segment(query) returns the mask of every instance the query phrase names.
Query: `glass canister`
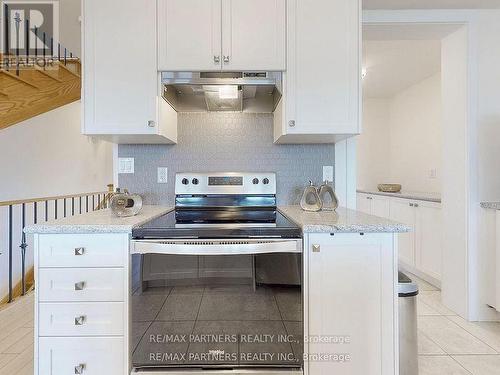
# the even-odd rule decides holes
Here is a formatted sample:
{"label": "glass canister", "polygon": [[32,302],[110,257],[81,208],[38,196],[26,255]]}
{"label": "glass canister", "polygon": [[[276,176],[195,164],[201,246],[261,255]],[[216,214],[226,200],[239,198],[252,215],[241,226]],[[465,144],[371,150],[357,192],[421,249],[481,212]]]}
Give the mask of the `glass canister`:
{"label": "glass canister", "polygon": [[122,193],[118,187],[115,192],[117,193],[112,196],[110,204],[111,209],[114,214],[119,217],[126,217],[133,216],[138,214],[142,208],[142,197],[136,194],[131,194],[126,190]]}

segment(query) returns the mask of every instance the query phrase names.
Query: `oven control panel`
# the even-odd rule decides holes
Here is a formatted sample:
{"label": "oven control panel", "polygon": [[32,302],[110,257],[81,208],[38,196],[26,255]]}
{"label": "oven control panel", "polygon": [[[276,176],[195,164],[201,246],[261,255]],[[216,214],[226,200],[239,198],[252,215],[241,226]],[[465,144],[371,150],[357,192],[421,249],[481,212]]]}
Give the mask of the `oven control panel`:
{"label": "oven control panel", "polygon": [[175,195],[210,194],[276,194],[276,174],[272,172],[265,173],[261,172],[250,173],[246,172],[242,173],[236,172],[214,172],[210,173],[177,173],[175,181]]}

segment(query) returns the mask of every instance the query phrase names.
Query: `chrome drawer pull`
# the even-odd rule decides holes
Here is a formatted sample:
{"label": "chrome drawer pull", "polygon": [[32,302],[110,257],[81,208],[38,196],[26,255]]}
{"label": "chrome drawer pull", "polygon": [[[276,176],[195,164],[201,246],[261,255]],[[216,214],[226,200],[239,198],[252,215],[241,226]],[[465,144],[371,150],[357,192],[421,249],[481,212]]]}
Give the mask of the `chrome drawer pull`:
{"label": "chrome drawer pull", "polygon": [[75,291],[79,291],[84,289],[85,287],[85,283],[83,280],[82,282],[78,282],[74,284]]}
{"label": "chrome drawer pull", "polygon": [[85,248],[83,247],[79,247],[74,249],[75,256],[79,256],[84,255],[85,251]]}
{"label": "chrome drawer pull", "polygon": [[82,315],[82,316],[75,317],[74,322],[74,323],[76,326],[80,326],[84,324],[86,320],[86,316]]}
{"label": "chrome drawer pull", "polygon": [[80,364],[77,366],[75,366],[74,371],[75,374],[83,374],[85,369],[86,369],[86,365],[84,364]]}

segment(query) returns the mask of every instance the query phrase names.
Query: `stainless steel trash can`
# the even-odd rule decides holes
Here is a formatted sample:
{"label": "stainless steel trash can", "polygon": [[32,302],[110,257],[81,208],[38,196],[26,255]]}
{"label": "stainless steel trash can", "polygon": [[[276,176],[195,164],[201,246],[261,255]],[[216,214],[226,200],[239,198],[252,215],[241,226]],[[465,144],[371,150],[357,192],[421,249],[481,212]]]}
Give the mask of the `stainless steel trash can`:
{"label": "stainless steel trash can", "polygon": [[399,341],[400,375],[418,375],[418,350],[417,327],[417,305],[418,285],[411,280],[408,276],[401,272],[398,273],[399,328]]}

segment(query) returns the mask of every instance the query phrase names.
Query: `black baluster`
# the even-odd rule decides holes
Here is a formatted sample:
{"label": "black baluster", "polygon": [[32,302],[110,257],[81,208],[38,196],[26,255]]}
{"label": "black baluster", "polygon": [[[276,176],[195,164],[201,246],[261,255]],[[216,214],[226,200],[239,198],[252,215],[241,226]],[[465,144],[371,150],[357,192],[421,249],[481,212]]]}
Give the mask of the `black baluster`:
{"label": "black baluster", "polygon": [[48,219],[48,202],[49,201],[45,200],[45,220],[47,223]]}
{"label": "black baluster", "polygon": [[30,37],[29,39],[30,33],[30,26],[29,19],[26,19],[25,22],[25,42],[26,58],[26,62],[29,67],[30,46]]}
{"label": "black baluster", "polygon": [[76,197],[72,197],[71,200],[72,198],[72,216],[74,216],[75,212],[74,208],[75,200],[74,198]]}
{"label": "black baluster", "polygon": [[61,59],[61,46],[59,42],[58,44],[58,60],[60,63]]}
{"label": "black baluster", "polygon": [[64,51],[64,65],[67,65],[67,49],[65,46]]}
{"label": "black baluster", "polygon": [[26,235],[24,231],[25,226],[26,222],[25,217],[25,203],[22,203],[22,241],[20,246],[21,250],[22,272],[21,276],[22,278],[22,295],[24,296],[26,292],[25,267],[26,255],[26,249],[28,246],[26,240]]}
{"label": "black baluster", "polygon": [[20,75],[19,64],[20,49],[19,45],[20,29],[20,23],[21,21],[19,13],[16,12],[15,19],[14,17],[15,22],[16,34],[16,75],[18,76]]}
{"label": "black baluster", "polygon": [[54,219],[57,220],[58,214],[58,201],[56,198],[54,201]]}
{"label": "black baluster", "polygon": [[50,48],[51,54],[51,59],[53,58],[54,54],[54,41],[52,36],[51,38]]}
{"label": "black baluster", "polygon": [[43,32],[43,63],[43,67],[45,70],[46,64],[46,32]]}
{"label": "black baluster", "polygon": [[96,195],[92,194],[92,211],[95,211],[95,196]]}
{"label": "black baluster", "polygon": [[82,198],[80,195],[79,200],[79,213],[82,214]]}
{"label": "black baluster", "polygon": [[37,203],[35,200],[33,208],[34,220],[33,219],[34,224],[37,224]]}
{"label": "black baluster", "polygon": [[66,211],[67,209],[66,198],[63,198],[63,214],[65,219],[67,215]]}
{"label": "black baluster", "polygon": [[88,195],[85,196],[86,204],[86,211],[88,214],[89,210],[89,204]]}
{"label": "black baluster", "polygon": [[12,256],[13,228],[13,206],[9,204],[9,219],[8,217],[9,225],[8,233],[9,252],[9,256],[8,260],[9,266],[9,277],[8,281],[9,287],[9,292],[8,303],[12,302],[13,298],[13,288],[12,284],[13,274],[13,266],[12,262],[13,254]]}
{"label": "black baluster", "polygon": [[38,26],[35,26],[34,32],[35,34],[35,46],[34,50],[35,54],[35,63],[38,64],[38,60],[37,62],[38,56]]}
{"label": "black baluster", "polygon": [[[4,35],[5,33],[4,53],[6,57],[7,55],[7,61],[8,61],[8,57],[10,54],[10,22],[5,21],[4,24],[5,30]],[[4,16],[5,18],[9,18],[9,11],[8,6],[6,3],[4,6]],[[7,64],[8,67],[8,62]]]}

